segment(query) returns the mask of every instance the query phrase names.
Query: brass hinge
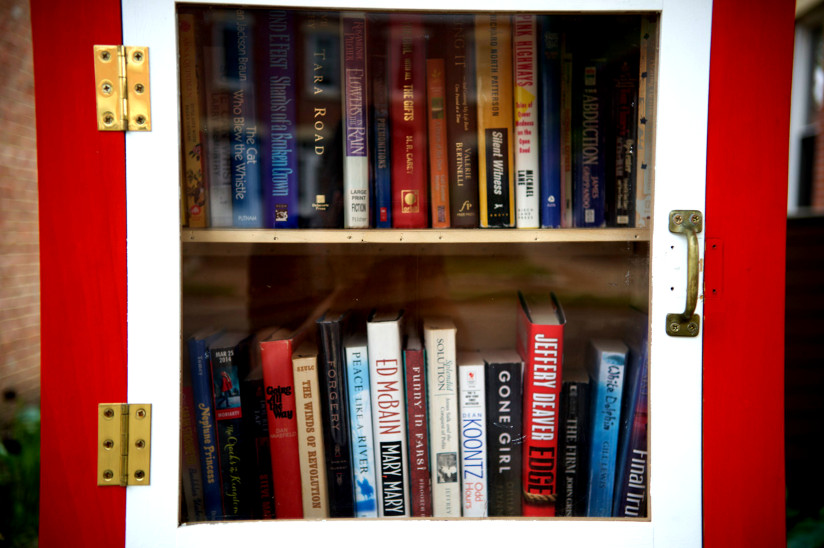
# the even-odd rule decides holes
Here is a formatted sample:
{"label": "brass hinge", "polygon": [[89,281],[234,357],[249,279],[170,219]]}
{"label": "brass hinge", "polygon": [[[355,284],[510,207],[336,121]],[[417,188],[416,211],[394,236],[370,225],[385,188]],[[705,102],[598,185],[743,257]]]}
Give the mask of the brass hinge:
{"label": "brass hinge", "polygon": [[98,405],[98,457],[97,486],[105,486],[150,485],[151,428],[151,404],[104,403]]}
{"label": "brass hinge", "polygon": [[108,46],[96,45],[94,49],[96,97],[97,101],[97,123],[99,131],[151,131],[151,119],[148,47]]}

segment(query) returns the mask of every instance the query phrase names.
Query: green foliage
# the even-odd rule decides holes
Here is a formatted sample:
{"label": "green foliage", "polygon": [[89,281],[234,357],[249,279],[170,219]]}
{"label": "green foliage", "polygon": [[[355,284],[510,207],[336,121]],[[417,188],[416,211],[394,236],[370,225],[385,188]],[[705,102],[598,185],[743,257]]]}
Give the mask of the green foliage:
{"label": "green foliage", "polygon": [[[824,547],[824,508],[820,508],[817,516],[807,517],[799,520],[788,530],[787,539],[787,544],[788,548],[819,548]],[[788,510],[788,518],[797,517],[792,510]]]}
{"label": "green foliage", "polygon": [[39,503],[40,443],[40,413],[38,407],[28,406],[19,408],[10,424],[3,424],[0,440],[0,548],[29,548],[38,546]]}

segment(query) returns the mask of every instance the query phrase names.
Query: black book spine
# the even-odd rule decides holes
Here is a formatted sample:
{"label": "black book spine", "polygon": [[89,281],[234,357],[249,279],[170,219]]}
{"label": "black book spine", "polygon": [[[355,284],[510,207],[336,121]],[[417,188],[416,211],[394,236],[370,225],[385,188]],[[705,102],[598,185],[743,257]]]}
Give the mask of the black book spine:
{"label": "black book spine", "polygon": [[559,446],[560,450],[558,492],[556,504],[556,516],[586,516],[588,468],[587,462],[588,448],[587,427],[589,420],[589,384],[585,382],[566,381],[562,386],[560,406],[560,433]]}
{"label": "black book spine", "polygon": [[319,379],[321,386],[321,399],[330,509],[330,517],[355,517],[353,474],[350,446],[350,432],[346,378],[342,338],[343,328],[339,319],[320,319],[318,323],[319,355],[318,357]]}
{"label": "black book spine", "polygon": [[252,488],[255,502],[252,508],[252,519],[271,519],[275,518],[274,496],[271,463],[271,456],[264,382],[262,378],[242,380],[241,389],[242,408],[245,431],[249,433],[251,440],[251,449],[253,460],[256,482]]}
{"label": "black book spine", "polygon": [[520,362],[505,363],[487,362],[486,367],[487,380],[486,385],[488,458],[489,474],[488,484],[489,494],[488,516],[520,516],[522,512],[522,383]]}

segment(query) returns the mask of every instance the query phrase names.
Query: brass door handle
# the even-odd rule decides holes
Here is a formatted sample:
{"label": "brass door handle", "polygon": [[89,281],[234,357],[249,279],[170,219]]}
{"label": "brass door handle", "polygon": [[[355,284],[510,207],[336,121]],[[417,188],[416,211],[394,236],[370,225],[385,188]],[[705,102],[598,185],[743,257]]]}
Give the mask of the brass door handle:
{"label": "brass door handle", "polygon": [[667,314],[666,323],[667,334],[671,336],[688,337],[696,337],[700,332],[700,316],[695,313],[698,300],[699,282],[699,251],[697,234],[703,230],[703,218],[700,211],[688,210],[672,210],[669,216],[669,230],[673,233],[686,235],[688,247],[687,266],[687,286],[686,305],[683,313],[673,313]]}

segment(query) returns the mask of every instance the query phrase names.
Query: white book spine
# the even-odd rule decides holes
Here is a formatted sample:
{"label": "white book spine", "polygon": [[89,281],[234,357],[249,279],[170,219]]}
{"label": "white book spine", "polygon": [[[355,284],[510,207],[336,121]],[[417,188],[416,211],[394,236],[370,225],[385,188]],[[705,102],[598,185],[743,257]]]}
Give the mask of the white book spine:
{"label": "white book spine", "polygon": [[365,337],[360,340],[346,345],[345,349],[349,403],[352,463],[355,494],[355,509],[356,517],[378,517],[376,495],[376,476],[374,456],[374,433],[372,421],[371,390],[367,349]]}
{"label": "white book spine", "polygon": [[344,160],[344,228],[369,228],[369,169],[367,149],[368,122],[367,111],[366,26],[366,16],[362,11],[352,13],[343,13],[341,17],[342,55],[343,86]]}
{"label": "white book spine", "polygon": [[462,358],[458,367],[459,385],[459,399],[461,419],[461,485],[463,496],[463,517],[486,517],[488,513],[488,473],[486,427],[485,374],[483,361],[478,355],[466,359]]}
{"label": "white book spine", "polygon": [[432,476],[432,504],[434,517],[461,517],[459,442],[458,385],[456,359],[456,328],[451,322],[428,320],[424,323],[424,343],[426,351],[426,370],[429,407],[430,464]]}
{"label": "white book spine", "polygon": [[380,517],[410,517],[407,436],[400,317],[393,319],[372,318],[367,324],[369,369],[371,391],[377,484],[378,513]]}
{"label": "white book spine", "polygon": [[514,148],[516,193],[516,228],[536,228],[540,226],[539,154],[538,127],[539,123],[537,93],[537,36],[535,15],[525,14],[515,14],[513,18],[513,61],[515,116],[515,144]]}

